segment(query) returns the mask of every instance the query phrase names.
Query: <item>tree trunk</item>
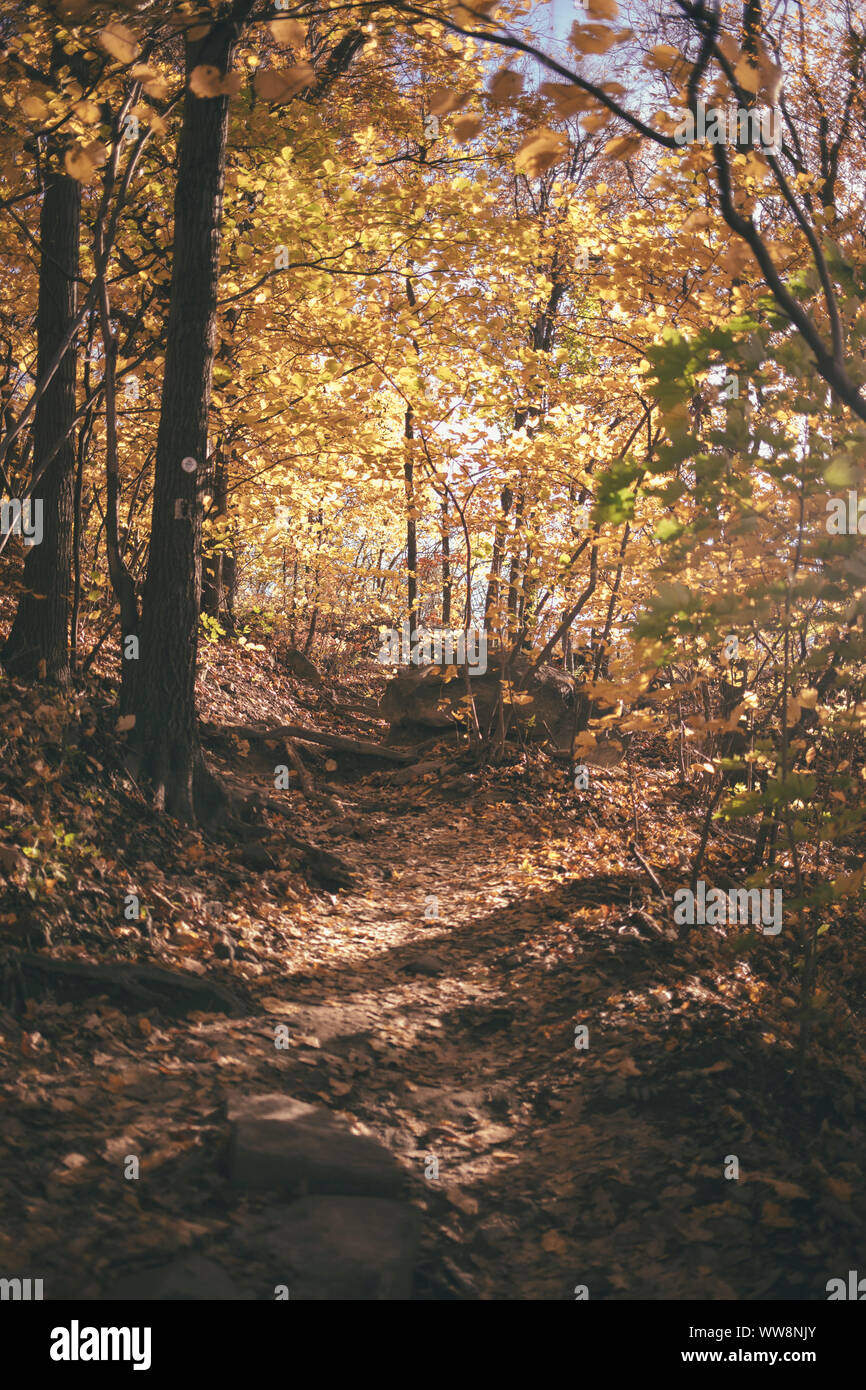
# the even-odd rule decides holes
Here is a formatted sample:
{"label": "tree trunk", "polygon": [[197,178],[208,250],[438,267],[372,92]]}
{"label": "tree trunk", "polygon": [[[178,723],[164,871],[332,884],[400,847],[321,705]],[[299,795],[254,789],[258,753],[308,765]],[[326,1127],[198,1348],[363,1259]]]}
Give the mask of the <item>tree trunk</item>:
{"label": "tree trunk", "polygon": [[523,533],[523,517],[525,501],[525,492],[522,487],[516,502],[512,557],[510,566],[507,601],[507,626],[509,642],[513,640],[518,627],[517,617],[518,597],[522,583],[523,569],[522,541]]}
{"label": "tree trunk", "polygon": [[[224,530],[220,529],[215,540],[210,546],[203,565],[201,612],[218,621],[223,604],[225,557],[224,547],[226,539]],[[228,476],[226,458],[222,440],[218,440],[214,451],[212,489],[212,512],[217,519],[226,517],[228,510]]]}
{"label": "tree trunk", "polygon": [[[23,575],[24,590],[2,658],[8,673],[22,680],[46,679],[66,683],[70,676],[68,638],[76,453],[73,427],[76,409],[76,347],[71,344],[35,409],[33,427],[33,477],[37,478],[47,459],[57,450],[32,492],[31,519],[42,509],[42,542],[28,546]],[[41,256],[37,316],[37,382],[41,380],[67,333],[77,309],[76,283],[79,270],[80,182],[58,171],[47,176],[40,218]]]}
{"label": "tree trunk", "polygon": [[[407,565],[408,578],[407,590],[408,617],[410,629],[410,641],[417,631],[418,608],[417,559],[417,528],[415,506],[415,490],[414,469],[411,457],[408,452],[404,464],[404,481],[406,501]],[[412,408],[410,404],[405,411],[404,434],[406,441],[411,441],[413,436]]]}
{"label": "tree trunk", "polygon": [[[201,591],[201,496],[199,475],[204,473],[215,339],[217,290],[228,118],[228,97],[198,97],[186,89],[174,210],[174,250],[163,392],[157,441],[151,537],[141,625],[141,664],[136,693],[136,745],[142,775],[153,784],[156,805],[189,822],[207,815],[215,786],[206,772],[199,744],[195,707],[195,677]],[[214,65],[224,74],[230,65],[236,37],[236,26],[227,20],[187,47],[187,73],[198,65]],[[196,469],[182,464],[195,459]]]}
{"label": "tree trunk", "polygon": [[452,594],[453,585],[451,573],[450,543],[448,505],[448,498],[447,493],[442,497],[441,508],[442,568],[442,611],[441,622],[443,628],[450,628],[451,622]]}
{"label": "tree trunk", "polygon": [[506,539],[508,519],[513,499],[512,489],[506,484],[503,488],[500,499],[501,513],[496,525],[485,603],[485,611],[484,624],[487,631],[498,631],[500,619],[499,610],[500,584],[501,569]]}

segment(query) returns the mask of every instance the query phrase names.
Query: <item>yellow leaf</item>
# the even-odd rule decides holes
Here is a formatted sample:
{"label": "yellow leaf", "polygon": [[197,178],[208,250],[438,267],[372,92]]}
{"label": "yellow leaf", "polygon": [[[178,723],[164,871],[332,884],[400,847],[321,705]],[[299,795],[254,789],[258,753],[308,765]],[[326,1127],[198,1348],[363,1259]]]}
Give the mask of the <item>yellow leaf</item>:
{"label": "yellow leaf", "polygon": [[139,53],[139,45],[136,36],[129,28],[118,22],[112,22],[103,29],[98,37],[101,45],[110,55],[122,64],[131,64]]}
{"label": "yellow leaf", "polygon": [[570,83],[548,81],[541,84],[541,94],[552,100],[559,114],[566,117],[581,111],[588,111],[594,109],[596,105],[596,100],[591,94]]}
{"label": "yellow leaf", "polygon": [[270,22],[269,27],[272,35],[277,43],[287,45],[297,49],[303,48],[306,43],[306,28],[300,21],[290,18],[281,18]]}
{"label": "yellow leaf", "polygon": [[96,172],[97,164],[88,156],[81,144],[77,142],[65,150],[64,157],[64,164],[67,174],[81,183],[87,183],[91,181]]}
{"label": "yellow leaf", "polygon": [[638,151],[641,145],[641,138],[637,136],[623,136],[608,141],[604,148],[604,152],[608,157],[622,160],[626,160]]}
{"label": "yellow leaf", "polygon": [[759,68],[761,83],[758,94],[771,107],[777,104],[781,90],[783,75],[782,68],[766,56],[762,56],[759,60]]}
{"label": "yellow leaf", "polygon": [[146,94],[159,100],[164,99],[169,90],[169,81],[155,69],[146,64],[135,64],[131,70],[132,77],[141,83]]}
{"label": "yellow leaf", "polygon": [[27,94],[20,101],[21,109],[28,118],[36,120],[43,120],[49,115],[49,109],[48,104],[35,94]]}
{"label": "yellow leaf", "polygon": [[92,101],[87,100],[83,100],[76,103],[74,109],[79,118],[86,124],[98,124],[101,118],[101,113],[98,104]]}
{"label": "yellow leaf", "polygon": [[107,150],[104,144],[98,140],[93,140],[83,147],[83,153],[94,166],[98,167],[105,163],[107,158]]}
{"label": "yellow leaf", "polygon": [[190,89],[196,97],[204,98],[217,97],[221,92],[222,73],[218,67],[211,65],[198,65],[192,71],[189,82]]}
{"label": "yellow leaf", "polygon": [[548,128],[543,127],[526,135],[515,157],[515,170],[530,178],[537,177],[562,159],[567,150],[567,139],[564,133],[555,132]]}
{"label": "yellow leaf", "polygon": [[604,53],[617,41],[617,33],[603,25],[594,23],[583,25],[576,22],[572,27],[570,35],[570,42],[579,52],[598,54]]}
{"label": "yellow leaf", "polygon": [[739,85],[745,90],[752,93],[757,93],[761,84],[760,72],[757,66],[748,57],[744,55],[734,67],[734,76]]}
{"label": "yellow leaf", "polygon": [[584,130],[589,133],[595,133],[603,128],[610,123],[613,113],[605,109],[605,110],[590,113],[582,118],[582,125]]}

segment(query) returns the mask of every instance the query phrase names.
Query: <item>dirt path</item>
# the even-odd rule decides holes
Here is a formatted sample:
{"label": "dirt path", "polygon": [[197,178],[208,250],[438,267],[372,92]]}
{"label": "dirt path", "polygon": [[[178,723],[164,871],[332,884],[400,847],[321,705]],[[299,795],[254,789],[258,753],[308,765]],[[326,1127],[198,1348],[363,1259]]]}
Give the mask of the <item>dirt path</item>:
{"label": "dirt path", "polygon": [[[440,1296],[443,1265],[461,1297],[570,1299],[576,1285],[587,1285],[590,1297],[720,1297],[805,1294],[803,1273],[790,1282],[766,1248],[778,1243],[779,1228],[761,1227],[762,1201],[788,1173],[764,1170],[761,1185],[724,1180],[724,1157],[737,1152],[744,1166],[756,1157],[755,1127],[738,1107],[746,1098],[729,1083],[763,1056],[758,1031],[734,1011],[749,988],[748,971],[733,968],[721,994],[700,981],[700,971],[646,910],[648,886],[638,866],[622,857],[626,827],[597,828],[562,815],[559,825],[525,805],[453,806],[434,797],[397,817],[379,817],[355,846],[337,842],[362,864],[376,891],[340,898],[329,961],[315,975],[322,1003],[335,999],[352,1032],[322,1047],[341,1060],[351,1088],[345,1103],[408,1162],[420,1179],[437,1159],[439,1180],[424,1182],[432,1229],[428,1296]],[[575,1027],[589,1027],[588,1048],[575,1049]],[[360,1016],[367,1022],[362,1038],[353,1029]]]}
{"label": "dirt path", "polygon": [[[239,1020],[204,1012],[175,1019],[100,1003],[33,1001],[28,1022],[32,1042],[4,1091],[5,1133],[13,1154],[5,1176],[29,1197],[0,1254],[54,1275],[57,1292],[101,1296],[119,1275],[188,1250],[205,1250],[255,1295],[273,1276],[233,1253],[232,1236],[257,1215],[257,1200],[227,1193],[222,1164],[226,1096],[273,1090],[322,1104],[393,1151],[411,1174],[411,1198],[424,1212],[423,1256],[416,1275],[416,1298],[572,1299],[579,1285],[593,1298],[819,1298],[829,1277],[855,1267],[862,1200],[852,1195],[851,1142],[863,1120],[836,1116],[834,1096],[850,1092],[851,1079],[827,1067],[805,1134],[790,1088],[791,1040],[767,1005],[772,960],[727,953],[718,939],[678,942],[648,877],[626,849],[629,829],[609,808],[626,804],[620,771],[598,772],[593,790],[577,802],[522,784],[519,772],[504,770],[482,788],[431,782],[397,790],[356,783],[340,819],[321,814],[315,839],[350,860],[362,880],[354,892],[298,895],[280,862],[280,825],[266,842],[277,870],[244,871],[242,849],[228,862],[199,836],[136,832],[126,847],[143,887],[159,880],[161,900],[177,906],[157,951],[201,976],[223,942],[222,981],[245,991],[252,1011]],[[644,849],[671,888],[686,841],[670,844],[671,780],[645,773]],[[141,1180],[122,1180],[128,1154],[141,1155]],[[737,1182],[724,1178],[732,1154],[741,1164]]]}

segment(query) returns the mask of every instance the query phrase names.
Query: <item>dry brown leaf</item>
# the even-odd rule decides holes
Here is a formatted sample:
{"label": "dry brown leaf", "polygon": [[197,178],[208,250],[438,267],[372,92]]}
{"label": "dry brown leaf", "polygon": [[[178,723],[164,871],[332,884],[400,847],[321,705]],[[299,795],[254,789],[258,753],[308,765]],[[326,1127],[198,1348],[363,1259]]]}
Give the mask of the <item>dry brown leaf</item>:
{"label": "dry brown leaf", "polygon": [[267,101],[282,102],[287,101],[306,87],[314,85],[315,73],[308,61],[283,69],[277,70],[273,69],[257,71],[254,78],[254,85],[257,95]]}
{"label": "dry brown leaf", "polygon": [[464,143],[472,139],[480,133],[484,122],[481,117],[469,114],[458,118],[454,121],[453,130],[455,137],[459,143]]}
{"label": "dry brown leaf", "polygon": [[450,114],[463,108],[470,99],[471,93],[460,93],[444,87],[437,87],[430,90],[429,97],[431,114],[439,116]]}
{"label": "dry brown leaf", "polygon": [[522,75],[505,68],[499,71],[494,75],[489,84],[489,92],[491,101],[497,105],[504,105],[514,100],[520,93],[524,84],[524,79]]}

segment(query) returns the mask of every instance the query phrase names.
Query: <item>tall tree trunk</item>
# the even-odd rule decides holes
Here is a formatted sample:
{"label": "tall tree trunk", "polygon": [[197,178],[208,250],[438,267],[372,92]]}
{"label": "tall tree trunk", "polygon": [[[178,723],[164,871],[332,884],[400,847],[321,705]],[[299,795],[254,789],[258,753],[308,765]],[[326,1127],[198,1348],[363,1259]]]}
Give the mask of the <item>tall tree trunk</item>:
{"label": "tall tree trunk", "polygon": [[[411,457],[408,452],[404,464],[404,478],[406,502],[407,564],[408,577],[407,588],[408,617],[410,630],[410,639],[414,637],[417,627],[418,607],[417,560],[417,525],[416,521],[414,469]],[[412,416],[413,414],[411,405],[406,408],[404,431],[406,441],[411,441],[414,437]]]}
{"label": "tall tree trunk", "polygon": [[292,594],[289,619],[290,639],[291,646],[295,648],[297,633],[296,629],[297,615],[298,568],[298,560],[296,551],[293,565],[292,588]]}
{"label": "tall tree trunk", "polygon": [[523,532],[523,517],[525,502],[525,489],[522,485],[517,498],[515,510],[515,526],[513,540],[512,556],[509,573],[509,582],[507,602],[508,636],[511,641],[517,630],[518,624],[517,620],[518,598],[522,582],[523,566],[522,544]]}
{"label": "tall tree trunk", "polygon": [[[2,658],[8,673],[22,680],[46,679],[66,683],[70,676],[68,637],[76,457],[74,423],[76,408],[76,347],[71,344],[35,409],[33,425],[33,477],[38,477],[48,457],[54,455],[34,489],[31,505],[36,516],[41,505],[43,533],[41,543],[28,546],[23,575],[24,589]],[[47,175],[40,217],[40,270],[37,315],[37,382],[42,379],[65,337],[77,310],[76,284],[79,271],[80,182],[56,170]]]}
{"label": "tall tree trunk", "polygon": [[507,484],[502,489],[500,501],[501,512],[496,524],[485,604],[484,626],[487,631],[498,630],[499,622],[500,575],[506,540],[508,519],[513,499],[513,492]]}
{"label": "tall tree trunk", "polygon": [[443,628],[449,628],[451,623],[451,615],[453,583],[451,573],[450,544],[448,506],[448,496],[446,492],[442,497],[441,508],[442,568],[442,615],[441,620]]}
{"label": "tall tree trunk", "polygon": [[[141,773],[152,782],[157,805],[189,822],[208,814],[215,785],[206,772],[199,744],[195,705],[195,679],[201,588],[201,498],[199,472],[204,472],[215,341],[217,291],[228,119],[228,97],[199,97],[186,90],[174,208],[174,250],[163,393],[157,440],[151,537],[141,623],[141,663],[136,692],[136,741]],[[219,21],[203,39],[187,45],[187,74],[198,65],[211,65],[226,73],[238,34],[235,22]],[[187,471],[183,462],[196,461],[196,468]]]}

